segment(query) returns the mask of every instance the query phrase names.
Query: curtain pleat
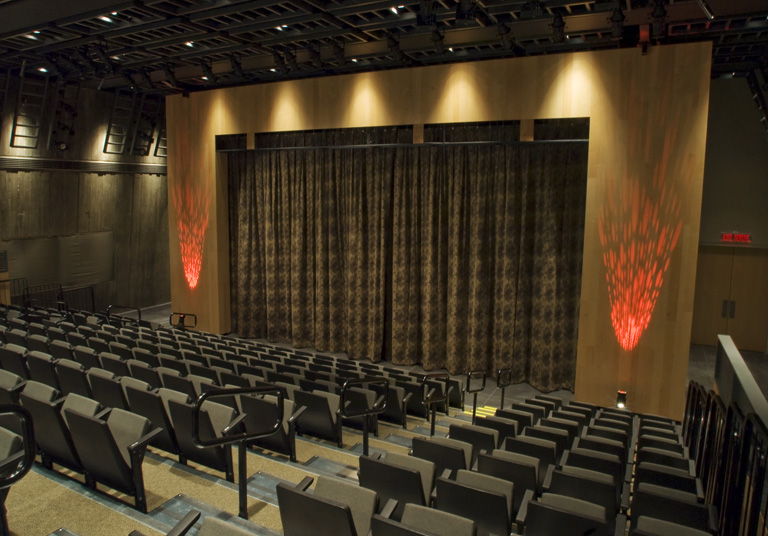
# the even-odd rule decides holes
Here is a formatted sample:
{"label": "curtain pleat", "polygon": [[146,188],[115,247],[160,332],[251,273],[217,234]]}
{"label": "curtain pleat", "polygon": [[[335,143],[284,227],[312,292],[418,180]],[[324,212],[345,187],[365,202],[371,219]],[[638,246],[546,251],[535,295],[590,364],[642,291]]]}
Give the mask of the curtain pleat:
{"label": "curtain pleat", "polygon": [[[233,154],[230,158],[231,289],[233,330],[244,337],[263,337],[327,351],[346,351],[352,359],[389,360],[397,364],[422,363],[426,369],[446,368],[453,373],[511,368],[513,381],[527,381],[542,391],[573,387],[577,341],[586,186],[587,144],[470,144],[449,146],[338,148],[262,151]],[[356,143],[355,134],[338,133],[335,142]],[[453,140],[463,135],[452,131]]]}

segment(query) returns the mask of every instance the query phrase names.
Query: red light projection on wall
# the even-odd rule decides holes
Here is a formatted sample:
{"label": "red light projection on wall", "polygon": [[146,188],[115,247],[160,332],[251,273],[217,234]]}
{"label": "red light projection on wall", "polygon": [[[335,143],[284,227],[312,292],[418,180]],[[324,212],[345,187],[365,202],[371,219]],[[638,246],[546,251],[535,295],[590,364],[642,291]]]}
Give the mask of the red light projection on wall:
{"label": "red light projection on wall", "polygon": [[661,174],[657,172],[651,192],[636,179],[631,179],[621,196],[609,191],[598,223],[611,307],[611,319],[618,342],[626,351],[634,348],[650,322],[671,257],[681,232],[680,205],[674,194],[663,180]]}
{"label": "red light projection on wall", "polygon": [[207,190],[196,189],[188,184],[181,184],[177,182],[173,189],[173,198],[176,211],[177,227],[179,238],[182,264],[189,289],[195,289],[198,283],[201,270],[206,231],[208,226],[210,197]]}

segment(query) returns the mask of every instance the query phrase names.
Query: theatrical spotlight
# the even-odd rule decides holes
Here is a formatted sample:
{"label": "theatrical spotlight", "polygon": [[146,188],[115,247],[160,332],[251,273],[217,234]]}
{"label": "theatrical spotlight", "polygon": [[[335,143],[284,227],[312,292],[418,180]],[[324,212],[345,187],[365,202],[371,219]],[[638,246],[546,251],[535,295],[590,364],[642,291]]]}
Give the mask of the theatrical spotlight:
{"label": "theatrical spotlight", "polygon": [[334,41],[332,48],[333,53],[335,60],[340,66],[344,66],[346,63],[344,42]]}
{"label": "theatrical spotlight", "polygon": [[566,25],[562,15],[559,13],[555,13],[552,23],[553,39],[554,43],[563,43],[565,39],[565,27]]}
{"label": "theatrical spotlight", "polygon": [[652,26],[652,38],[657,39],[662,39],[665,35],[665,27],[667,12],[664,6],[664,0],[655,0],[654,6],[651,15],[653,19]]}
{"label": "theatrical spotlight", "polygon": [[619,390],[617,394],[617,399],[616,406],[620,409],[625,409],[627,401],[627,391],[623,390]]}
{"label": "theatrical spotlight", "polygon": [[618,39],[622,37],[624,23],[626,18],[623,12],[619,6],[613,12],[609,20],[611,23],[611,34],[613,38]]}
{"label": "theatrical spotlight", "polygon": [[455,17],[457,27],[458,26],[474,25],[477,17],[477,10],[478,6],[474,0],[461,0],[457,1]]}
{"label": "theatrical spotlight", "polygon": [[441,25],[436,25],[432,32],[432,40],[434,44],[436,54],[441,56],[444,52],[444,27]]}
{"label": "theatrical spotlight", "polygon": [[715,17],[714,13],[712,11],[706,1],[707,0],[698,0],[698,3],[708,20],[712,21]]}

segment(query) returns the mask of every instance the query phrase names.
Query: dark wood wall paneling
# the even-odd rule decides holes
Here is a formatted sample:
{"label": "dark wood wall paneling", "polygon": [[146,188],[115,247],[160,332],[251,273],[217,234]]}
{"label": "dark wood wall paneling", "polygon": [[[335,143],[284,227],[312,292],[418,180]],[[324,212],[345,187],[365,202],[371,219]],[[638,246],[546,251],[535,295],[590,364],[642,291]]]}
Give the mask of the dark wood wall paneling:
{"label": "dark wood wall paneling", "polygon": [[[141,307],[168,302],[170,297],[167,176],[130,173],[101,174],[75,171],[11,171],[0,168],[0,241],[7,241],[110,231],[114,234],[114,280],[94,284],[97,310],[101,310],[111,304]],[[9,97],[3,104],[0,137],[0,156],[16,156],[40,159],[73,160],[166,165],[164,158],[103,154],[105,131],[112,105],[113,94],[86,90],[80,91],[74,137],[70,138],[70,148],[65,151],[45,147],[46,136],[41,137],[39,149],[22,149],[9,147],[15,101],[13,82]],[[11,273],[11,278],[25,275]]]}

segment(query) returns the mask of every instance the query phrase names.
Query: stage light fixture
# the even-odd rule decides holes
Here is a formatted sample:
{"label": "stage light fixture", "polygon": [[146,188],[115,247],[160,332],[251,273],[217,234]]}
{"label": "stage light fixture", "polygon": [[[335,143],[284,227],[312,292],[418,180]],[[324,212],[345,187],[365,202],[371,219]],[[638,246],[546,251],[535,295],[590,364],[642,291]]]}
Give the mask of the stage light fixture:
{"label": "stage light fixture", "polygon": [[233,71],[237,77],[242,79],[246,77],[241,64],[238,58],[234,55],[230,57],[230,65]]}
{"label": "stage light fixture", "polygon": [[400,48],[399,37],[394,33],[389,33],[387,37],[387,47],[393,58],[397,62],[402,62],[405,56]]}
{"label": "stage light fixture", "polygon": [[556,43],[563,43],[565,39],[565,27],[566,25],[563,16],[559,12],[554,15],[552,22],[553,40]]}
{"label": "stage light fixture", "polygon": [[273,56],[276,67],[276,72],[279,72],[281,74],[285,74],[288,70],[287,66],[284,59],[280,53],[277,50],[273,51]]}
{"label": "stage light fixture", "polygon": [[291,48],[284,48],[284,55],[290,70],[295,72],[299,70],[299,66],[297,60],[296,55]]}
{"label": "stage light fixture", "polygon": [[306,47],[312,66],[316,69],[323,69],[323,64],[320,52],[316,46],[311,44],[307,44]]}
{"label": "stage light fixture", "polygon": [[664,0],[655,0],[654,6],[651,15],[653,19],[652,26],[652,38],[657,39],[662,39],[665,35],[665,29],[667,12],[664,6]]}
{"label": "stage light fixture", "polygon": [[497,32],[501,40],[502,48],[507,51],[513,49],[513,41],[510,27],[504,23],[500,23],[497,27]]}
{"label": "stage light fixture", "polygon": [[204,78],[207,82],[212,83],[216,83],[216,78],[212,71],[211,66],[204,60],[200,60],[201,68],[204,74]]}
{"label": "stage light fixture", "polygon": [[343,41],[334,41],[332,48],[334,57],[339,66],[344,66],[346,63],[344,43]]}
{"label": "stage light fixture", "polygon": [[620,409],[624,409],[626,408],[627,398],[627,391],[623,390],[619,390],[617,394],[617,399],[616,406]]}
{"label": "stage light fixture", "polygon": [[437,25],[432,32],[432,40],[435,47],[435,51],[437,55],[441,55],[445,52],[444,43],[444,27],[441,25]]}
{"label": "stage light fixture", "polygon": [[706,0],[698,0],[698,3],[708,20],[712,20],[716,17],[707,3]]}
{"label": "stage light fixture", "polygon": [[611,23],[611,31],[612,37],[617,39],[622,37],[623,32],[623,28],[626,18],[623,12],[619,6],[613,12],[609,20]]}

